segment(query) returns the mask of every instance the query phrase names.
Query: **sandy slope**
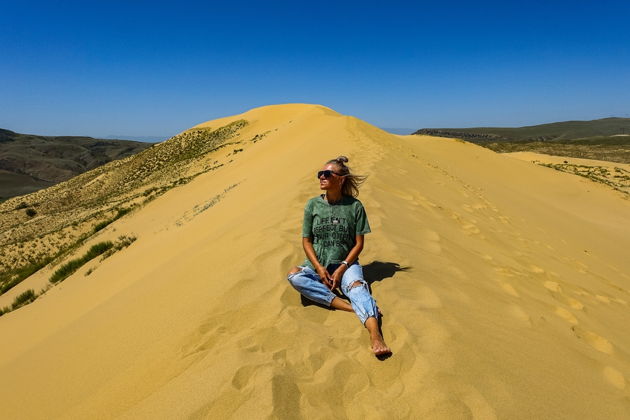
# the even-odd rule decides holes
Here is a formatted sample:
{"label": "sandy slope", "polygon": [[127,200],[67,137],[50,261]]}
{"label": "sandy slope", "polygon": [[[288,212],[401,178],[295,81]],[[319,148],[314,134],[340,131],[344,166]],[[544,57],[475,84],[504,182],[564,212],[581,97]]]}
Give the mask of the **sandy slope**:
{"label": "sandy slope", "polygon": [[[630,293],[630,203],[605,186],[493,153],[475,145],[442,138],[390,135],[364,122],[316,105],[286,105],[258,108],[245,114],[203,124],[214,128],[243,117],[250,122],[242,135],[268,134],[235,157],[234,162],[163,195],[139,211],[116,222],[104,235],[135,234],[137,242],[101,263],[88,278],[79,272],[32,304],[0,318],[0,408],[5,418],[223,418],[332,418],[589,418],[621,419],[630,417]],[[366,335],[353,315],[303,305],[283,274],[303,258],[299,238],[303,203],[318,192],[314,173],[326,159],[345,153],[355,171],[371,175],[361,194],[373,228],[361,259],[375,296],[386,315],[382,327],[395,356],[381,363],[370,355]]]}

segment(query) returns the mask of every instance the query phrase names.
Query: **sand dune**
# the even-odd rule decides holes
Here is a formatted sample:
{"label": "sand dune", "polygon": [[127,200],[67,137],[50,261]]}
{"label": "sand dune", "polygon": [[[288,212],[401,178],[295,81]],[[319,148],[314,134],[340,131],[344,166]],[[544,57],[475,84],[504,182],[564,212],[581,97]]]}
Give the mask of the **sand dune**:
{"label": "sand dune", "polygon": [[[249,122],[239,133],[242,138],[260,137],[231,158],[233,162],[168,192],[104,230],[103,239],[133,233],[137,242],[99,263],[92,274],[84,277],[84,268],[28,306],[0,317],[0,410],[2,418],[391,418],[480,419],[585,418],[621,419],[630,417],[630,258],[630,202],[606,186],[498,154],[471,144],[444,138],[392,135],[364,122],[320,106],[294,104],[265,107],[197,126],[215,128],[243,118]],[[377,301],[385,313],[382,330],[395,355],[382,363],[370,355],[367,337],[353,315],[304,305],[285,279],[287,269],[304,259],[299,240],[304,202],[319,192],[314,175],[323,162],[340,154],[348,155],[354,172],[370,175],[360,194],[373,227],[361,259]]]}

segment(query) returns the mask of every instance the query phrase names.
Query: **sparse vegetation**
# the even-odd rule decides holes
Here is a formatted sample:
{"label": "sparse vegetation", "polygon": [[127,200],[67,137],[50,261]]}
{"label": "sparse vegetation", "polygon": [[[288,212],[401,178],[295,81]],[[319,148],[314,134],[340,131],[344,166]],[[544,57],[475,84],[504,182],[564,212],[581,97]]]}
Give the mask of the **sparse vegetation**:
{"label": "sparse vegetation", "polygon": [[53,273],[49,280],[52,283],[57,283],[64,280],[89,261],[111,249],[114,245],[110,240],[105,242],[101,242],[94,245],[81,257],[76,259],[71,260],[63,265]]}
{"label": "sparse vegetation", "polygon": [[95,225],[93,229],[93,233],[96,233],[108,226],[108,225],[112,223],[131,211],[131,208],[118,208],[115,216],[111,218],[99,223]]}
{"label": "sparse vegetation", "polygon": [[107,258],[112,255],[116,252],[131,245],[137,238],[134,236],[121,235],[113,246],[113,247],[103,254],[103,259]]}
{"label": "sparse vegetation", "polygon": [[28,264],[17,269],[4,271],[0,276],[0,295],[1,295],[37,271],[45,266],[52,261],[53,257],[49,257]]}
{"label": "sparse vegetation", "polygon": [[[187,184],[198,176],[226,165],[223,153],[213,153],[228,147],[240,149],[244,141],[238,138],[240,129],[248,125],[246,120],[238,120],[221,127],[188,130],[162,143],[157,144],[135,155],[103,165],[63,182],[19,198],[12,198],[0,204],[0,294],[5,292],[48,264],[54,264],[84,244],[91,235],[102,230],[129,211],[163,194],[171,189]],[[25,213],[31,207],[37,215],[24,224]]]}
{"label": "sparse vegetation", "polygon": [[[263,139],[270,131],[269,130],[261,134],[257,134],[249,140],[251,141],[249,142],[255,143]],[[278,130],[276,129],[275,129],[276,131]]]}
{"label": "sparse vegetation", "polygon": [[11,310],[15,310],[25,305],[30,303],[36,299],[37,298],[37,294],[35,293],[33,289],[30,289],[26,291],[17,296],[12,304],[11,309]]}
{"label": "sparse vegetation", "polygon": [[238,184],[233,184],[224,189],[223,193],[216,195],[202,204],[194,206],[192,210],[192,215],[191,212],[187,212],[184,216],[176,221],[176,226],[182,226],[185,220],[189,220],[217,204],[227,193],[238,185]]}
{"label": "sparse vegetation", "polygon": [[421,134],[462,139],[490,149],[499,153],[503,153],[527,151],[552,155],[601,160],[624,163],[630,163],[630,136],[622,134],[630,132],[630,118],[605,118],[591,121],[570,121],[515,128],[484,127],[464,128],[448,128],[424,129],[418,130],[413,134]]}
{"label": "sparse vegetation", "polygon": [[542,163],[538,161],[533,162],[559,171],[569,173],[584,177],[593,181],[607,185],[618,191],[630,195],[630,172],[618,167],[614,167],[614,176],[607,167],[592,165],[571,164],[566,162],[561,164],[549,163]]}

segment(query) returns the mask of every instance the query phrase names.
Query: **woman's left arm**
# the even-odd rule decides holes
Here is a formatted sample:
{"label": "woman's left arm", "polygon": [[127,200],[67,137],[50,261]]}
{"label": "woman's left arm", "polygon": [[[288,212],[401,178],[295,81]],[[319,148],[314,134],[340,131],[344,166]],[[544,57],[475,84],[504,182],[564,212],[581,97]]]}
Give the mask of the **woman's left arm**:
{"label": "woman's left arm", "polygon": [[[364,243],[364,235],[355,235],[355,243],[354,247],[350,250],[345,260],[350,264],[357,260],[359,256],[363,249]],[[333,280],[333,284],[332,288],[333,290],[339,286],[343,275],[348,268],[345,264],[341,264],[334,272],[331,276]]]}

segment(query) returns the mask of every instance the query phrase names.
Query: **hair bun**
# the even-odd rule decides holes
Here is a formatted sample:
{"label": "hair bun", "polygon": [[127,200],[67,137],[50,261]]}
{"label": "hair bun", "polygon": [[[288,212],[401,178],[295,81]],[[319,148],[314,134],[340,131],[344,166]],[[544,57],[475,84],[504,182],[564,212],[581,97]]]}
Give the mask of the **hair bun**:
{"label": "hair bun", "polygon": [[335,160],[340,163],[347,163],[349,161],[347,157],[345,156],[340,156],[335,159]]}

